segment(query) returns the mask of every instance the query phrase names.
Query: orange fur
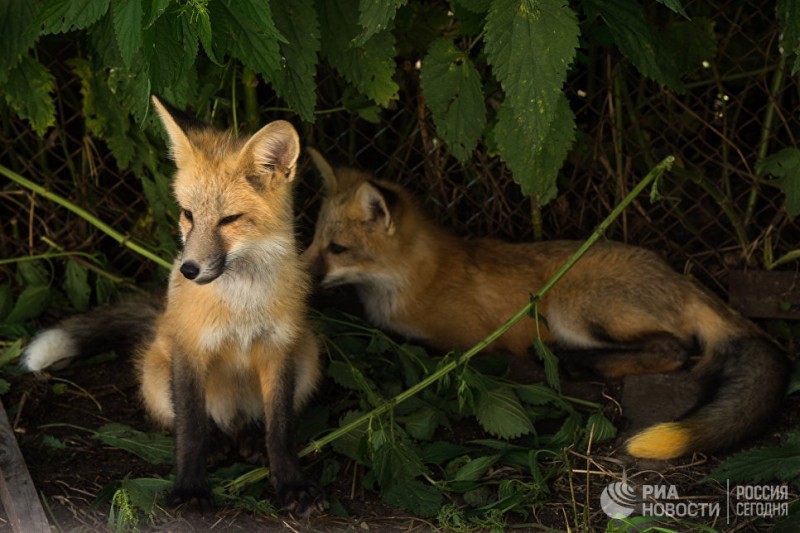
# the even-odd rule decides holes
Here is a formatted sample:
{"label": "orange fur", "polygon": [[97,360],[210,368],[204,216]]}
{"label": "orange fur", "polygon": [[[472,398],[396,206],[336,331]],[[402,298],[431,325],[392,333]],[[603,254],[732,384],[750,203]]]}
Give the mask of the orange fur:
{"label": "orange fur", "polygon": [[[726,446],[750,433],[780,404],[787,363],[782,353],[765,341],[759,330],[692,281],[676,273],[653,252],[616,242],[604,242],[594,245],[538,304],[542,323],[526,317],[489,347],[525,357],[537,338],[571,354],[584,354],[573,358],[608,378],[635,373],[672,371],[684,365],[691,355],[700,355],[699,374],[724,377],[726,387],[708,407],[691,416],[695,422],[669,434],[686,436],[684,447],[669,443],[663,450],[655,444],[666,433],[658,431],[628,450],[642,457],[670,458],[676,453]],[[402,188],[353,169],[333,169],[318,152],[308,149],[324,180],[325,195],[313,241],[303,257],[322,277],[322,286],[355,284],[368,317],[373,323],[444,350],[467,349],[488,336],[525,304],[580,246],[581,242],[563,241],[512,244],[492,239],[462,239],[433,223]],[[759,406],[756,413],[739,421],[737,411],[747,404],[746,395]]]}
{"label": "orange fur", "polygon": [[671,422],[656,425],[632,437],[627,444],[628,451],[633,455],[642,458],[662,460],[678,458],[691,450],[691,431],[679,423]]}
{"label": "orange fur", "polygon": [[[173,495],[177,501],[207,500],[209,496],[201,473],[205,448],[206,432],[197,426],[205,415],[226,432],[235,433],[252,420],[266,421],[267,445],[275,484],[284,503],[304,515],[322,506],[320,493],[298,468],[286,434],[293,413],[309,398],[321,376],[318,344],[305,318],[309,276],[299,260],[294,239],[291,183],[299,150],[298,136],[290,124],[280,121],[270,123],[246,140],[208,128],[182,128],[169,109],[154,98],[154,104],[170,137],[177,170],[172,186],[181,211],[180,226],[183,248],[171,272],[165,310],[156,323],[154,339],[140,350],[138,366],[143,402],[154,420],[177,431],[178,474]],[[194,397],[204,405],[194,405]]]}
{"label": "orange fur", "polygon": [[[312,335],[305,318],[306,300],[309,288],[308,276],[297,259],[293,237],[290,182],[294,175],[296,133],[287,123],[275,122],[265,127],[248,140],[238,139],[227,133],[208,129],[182,131],[158,101],[154,100],[173,142],[178,168],[172,185],[180,208],[193,212],[193,222],[182,216],[180,226],[184,249],[171,272],[166,309],[158,321],[155,340],[142,350],[139,365],[144,401],[154,418],[170,427],[174,415],[164,404],[169,401],[169,392],[162,387],[169,379],[161,374],[170,369],[172,353],[175,346],[187,354],[186,363],[195,367],[198,373],[209,376],[206,402],[210,413],[215,404],[229,405],[244,404],[244,413],[230,412],[231,419],[214,419],[222,427],[237,427],[249,419],[263,417],[262,389],[249,376],[277,360],[281,366]],[[229,257],[237,253],[266,256],[262,260],[274,271],[266,275],[258,271],[243,273],[262,282],[271,275],[275,278],[262,284],[246,285],[241,291],[261,291],[242,307],[235,289],[229,288],[233,274],[226,272],[213,282],[200,285],[183,277],[178,267],[188,254],[188,250],[200,257],[221,253]],[[265,172],[255,167],[256,154],[250,152],[260,140],[269,144],[275,136],[295,150],[288,167],[272,166]],[[316,383],[321,373],[317,364],[303,366],[307,371],[300,381]],[[270,356],[254,357],[250,352],[256,344],[265,346]],[[220,227],[218,222],[227,215],[243,213],[242,218]],[[264,190],[258,190],[247,179],[255,173],[264,182]],[[313,359],[318,355],[306,345],[301,357]],[[263,265],[247,264],[237,266],[232,268],[250,269]],[[305,398],[297,397],[295,405],[300,406]],[[254,412],[249,403],[257,403],[259,409]],[[229,380],[217,379],[216,375],[225,375]],[[241,399],[254,396],[258,402]],[[309,389],[303,384],[298,390]]]}

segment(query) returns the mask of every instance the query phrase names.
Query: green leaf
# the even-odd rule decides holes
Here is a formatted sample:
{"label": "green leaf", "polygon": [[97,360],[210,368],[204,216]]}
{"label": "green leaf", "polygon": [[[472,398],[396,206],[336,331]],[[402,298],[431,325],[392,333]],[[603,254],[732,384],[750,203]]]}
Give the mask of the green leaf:
{"label": "green leaf", "polygon": [[556,184],[559,171],[574,141],[574,116],[565,97],[562,92],[557,100],[556,112],[543,139],[538,141],[529,135],[528,131],[519,124],[519,114],[508,102],[504,103],[499,112],[498,121],[494,131],[494,138],[501,152],[501,156],[511,170],[515,182],[519,184],[524,194],[537,197],[539,203],[544,206],[558,194]]}
{"label": "green leaf", "polygon": [[683,91],[684,89],[675,65],[654,26],[647,20],[643,7],[637,2],[629,0],[586,0],[586,5],[599,13],[608,26],[615,41],[620,50],[642,74],[675,91]]}
{"label": "green leaf", "polygon": [[495,495],[495,491],[491,489],[488,485],[481,485],[475,489],[469,490],[463,494],[464,501],[471,507],[475,508],[484,506],[491,503],[494,499]]}
{"label": "green leaf", "polygon": [[147,6],[148,10],[146,13],[146,21],[144,27],[148,28],[161,16],[165,13],[172,0],[150,0]]}
{"label": "green leaf", "polygon": [[[363,460],[359,451],[363,441],[367,433],[367,423],[364,424],[350,431],[334,441],[332,445],[335,451],[360,462]],[[363,411],[348,411],[342,418],[340,422],[340,428],[354,421],[365,414]]]}
{"label": "green leaf", "polygon": [[534,342],[534,347],[538,356],[543,363],[545,368],[545,374],[548,385],[560,393],[560,380],[558,374],[558,359],[546,345],[538,338]]}
{"label": "green leaf", "polygon": [[[494,73],[501,84],[506,96],[506,105],[510,105],[517,118],[512,132],[525,138],[529,150],[532,143],[538,146],[546,141],[561,98],[563,85],[578,44],[578,27],[576,15],[565,0],[495,0],[488,13],[485,29],[485,50]],[[521,168],[511,169],[516,172],[521,172]]]}
{"label": "green leaf", "polygon": [[67,446],[59,439],[51,435],[44,435],[42,441],[44,445],[54,449],[58,449],[60,450],[67,449]]}
{"label": "green leaf", "polygon": [[357,391],[362,390],[353,374],[353,370],[355,370],[352,366],[342,361],[334,360],[329,363],[326,373],[338,385],[346,389]]}
{"label": "green leaf", "polygon": [[396,440],[383,443],[374,453],[373,466],[374,475],[380,486],[385,489],[399,483],[416,478],[424,473],[424,466],[415,452],[406,442]]}
{"label": "green leaf", "polygon": [[682,5],[680,0],[658,0],[658,2],[664,5],[671,10],[676,13],[688,19],[689,17]]}
{"label": "green leaf", "polygon": [[483,428],[491,434],[506,439],[511,439],[533,432],[533,426],[527,413],[511,387],[503,386],[482,393],[479,397],[476,409],[476,418]]}
{"label": "green leaf", "polygon": [[336,2],[323,2],[319,5],[322,41],[322,53],[328,63],[346,80],[362,93],[379,105],[384,107],[397,97],[398,87],[393,78],[396,69],[395,60],[394,37],[390,31],[385,30],[374,35],[362,46],[354,46],[353,41],[360,33],[357,16],[359,0],[343,0]]}
{"label": "green leaf", "polygon": [[277,29],[273,20],[270,3],[256,0],[239,0],[233,2],[218,0],[209,4],[212,20],[220,26],[216,35],[225,45],[230,54],[238,59],[258,73],[269,79],[281,68],[280,61],[279,41],[285,42],[286,40]]}
{"label": "green leaf", "polygon": [[476,458],[471,460],[462,466],[454,475],[453,480],[462,482],[467,481],[477,481],[483,477],[490,467],[494,465],[500,458],[503,454],[493,454],[493,455]]}
{"label": "green leaf", "polygon": [[577,441],[581,431],[583,428],[581,415],[576,412],[571,412],[564,421],[558,432],[549,439],[551,447],[559,448],[573,444]]}
{"label": "green leaf", "polygon": [[82,82],[81,89],[83,97],[83,113],[86,126],[92,134],[106,141],[116,159],[117,164],[122,170],[131,165],[137,174],[142,171],[142,166],[154,166],[154,156],[150,146],[146,141],[143,130],[137,125],[131,126],[130,115],[127,108],[122,105],[122,99],[112,91],[109,84],[115,77],[115,72],[96,72],[87,61],[76,58],[69,62],[75,73]]}
{"label": "green leaf", "polygon": [[429,406],[425,406],[420,409],[408,415],[398,418],[398,421],[402,423],[409,435],[418,440],[426,441],[431,440],[436,430],[444,418],[441,412]]}
{"label": "green leaf", "polygon": [[88,282],[88,271],[86,267],[74,261],[68,261],[67,263],[63,288],[70,301],[76,310],[83,312],[88,310],[91,293],[91,288]]}
{"label": "green leaf", "polygon": [[550,403],[558,405],[564,405],[565,403],[559,393],[546,385],[533,383],[535,384],[514,385],[515,391],[522,402],[532,405],[544,405]]}
{"label": "green leaf", "polygon": [[602,413],[593,413],[588,419],[586,425],[586,440],[588,441],[589,435],[592,435],[592,443],[598,443],[603,442],[614,438],[617,434],[617,429]]}
{"label": "green leaf", "polygon": [[486,110],[482,91],[480,74],[472,63],[468,53],[460,50],[448,39],[442,38],[433,43],[427,56],[423,59],[421,73],[421,84],[438,133],[448,144],[454,156],[461,161],[468,159],[478,142],[486,124]]}
{"label": "green leaf", "polygon": [[33,332],[30,327],[23,324],[16,323],[12,323],[5,321],[7,322],[0,322],[0,337],[11,338],[19,338],[31,335]]}
{"label": "green leaf", "polygon": [[[150,59],[150,76],[153,92],[162,95],[166,95],[168,90],[185,80],[193,66],[198,50],[198,38],[188,21],[188,15],[169,13],[156,21],[152,28],[145,33],[145,40]],[[172,105],[180,105],[181,102],[172,101]]]}
{"label": "green leaf", "polygon": [[0,56],[0,85],[5,82],[11,69],[17,65],[22,55],[26,53],[34,44],[38,37],[38,31],[34,23],[37,12],[37,3],[29,0],[7,0],[0,3],[0,48],[3,52]]}
{"label": "green leaf", "polygon": [[368,345],[365,352],[372,355],[381,355],[387,353],[392,349],[392,345],[382,333],[376,332],[371,337]]}
{"label": "green leaf", "polygon": [[459,4],[474,13],[483,14],[487,12],[491,4],[492,3],[485,0],[455,0],[455,4]]}
{"label": "green leaf", "polygon": [[782,47],[784,55],[788,56],[792,53],[795,57],[795,61],[791,71],[794,76],[800,69],[800,4],[795,0],[778,0],[776,7],[776,16],[782,30]]}
{"label": "green leaf", "polygon": [[17,269],[18,279],[21,284],[28,286],[45,286],[50,284],[50,274],[43,261],[39,260],[30,260],[17,263]]}
{"label": "green leaf", "polygon": [[464,455],[470,451],[470,448],[445,441],[437,441],[424,446],[420,454],[420,459],[425,463],[430,463],[440,465],[453,458]]}
{"label": "green leaf", "polygon": [[207,10],[199,10],[191,21],[195,22],[195,30],[206,54],[212,62],[223,67],[223,63],[217,58],[214,48],[214,44],[212,28],[209,14]]}
{"label": "green leaf", "polygon": [[130,69],[133,63],[135,56],[140,52],[143,45],[142,28],[142,18],[143,16],[141,0],[111,0],[111,9],[116,38],[120,53],[126,68]]}
{"label": "green leaf", "polygon": [[118,293],[116,284],[114,282],[103,276],[97,276],[95,280],[95,291],[98,304],[102,305],[110,303]]}
{"label": "green leaf", "polygon": [[86,28],[97,21],[108,11],[110,0],[47,0],[37,18],[37,24],[41,29],[41,34],[62,33]]}
{"label": "green leaf", "polygon": [[103,426],[94,433],[94,437],[98,439],[107,445],[127,451],[143,459],[151,464],[168,464],[173,461],[174,441],[172,437],[162,433],[146,433],[118,423],[111,423]]}
{"label": "green leaf", "polygon": [[427,485],[417,481],[411,480],[393,485],[381,493],[382,500],[387,504],[409,510],[416,515],[424,518],[434,516],[439,512],[443,502],[443,497],[441,492],[433,486]]}
{"label": "green leaf", "polygon": [[769,448],[757,448],[737,453],[712,470],[708,477],[719,481],[728,480],[735,482],[759,483],[769,481],[781,480],[796,481],[800,475],[800,445]]}
{"label": "green leaf", "polygon": [[155,505],[161,494],[169,490],[173,484],[170,480],[157,478],[135,478],[133,479],[125,478],[120,485],[120,490],[125,490],[128,494],[131,504],[134,508],[144,510],[149,516],[154,510]]}
{"label": "green leaf", "polygon": [[25,56],[9,73],[4,85],[0,87],[4,94],[6,102],[16,113],[20,117],[28,121],[39,136],[43,136],[47,129],[55,124],[55,105],[51,94],[55,89],[55,81],[48,69],[33,57]]}
{"label": "green leaf", "polygon": [[106,141],[113,152],[119,166],[124,169],[130,164],[135,152],[135,148],[128,140],[127,132],[130,128],[128,116],[121,107],[106,83],[104,77],[95,71],[88,61],[76,58],[71,63],[74,71],[82,83],[81,91],[83,96],[83,114],[86,126],[92,134]]}
{"label": "green leaf", "polygon": [[336,480],[341,469],[341,463],[334,459],[328,459],[324,461],[322,472],[320,475],[319,482],[320,486],[325,487]]}
{"label": "green leaf", "polygon": [[23,291],[18,298],[11,312],[6,318],[5,322],[10,323],[20,323],[39,316],[47,307],[50,301],[50,288],[47,286],[28,286]]}
{"label": "green leaf", "polygon": [[286,42],[279,43],[280,53],[283,59],[280,63],[279,70],[269,77],[278,94],[285,99],[290,107],[306,122],[313,122],[316,103],[316,84],[315,80],[318,60],[318,53],[321,47],[319,21],[313,0],[271,0],[273,15],[277,29],[286,38]]}
{"label": "green leaf", "polygon": [[407,3],[407,0],[360,0],[359,5],[359,24],[363,29],[359,35],[355,38],[354,43],[357,46],[363,46],[371,37],[380,32],[389,29],[398,9]]}
{"label": "green leaf", "polygon": [[793,218],[800,214],[800,149],[794,148],[786,148],[767,157],[756,164],[756,171],[759,175],[770,174],[776,177],[773,183],[781,189],[785,196],[785,208],[789,216]]}
{"label": "green leaf", "polygon": [[[208,0],[202,2],[188,2],[183,4],[178,12],[187,24],[193,36],[200,41],[209,59],[215,64],[219,66],[225,66],[218,58],[216,54],[217,44],[213,37],[210,13],[208,7]],[[153,9],[157,9],[162,6],[153,6]]]}
{"label": "green leaf", "polygon": [[0,355],[0,368],[1,368],[9,363],[18,359],[21,354],[22,350],[22,339],[18,339],[4,349]]}

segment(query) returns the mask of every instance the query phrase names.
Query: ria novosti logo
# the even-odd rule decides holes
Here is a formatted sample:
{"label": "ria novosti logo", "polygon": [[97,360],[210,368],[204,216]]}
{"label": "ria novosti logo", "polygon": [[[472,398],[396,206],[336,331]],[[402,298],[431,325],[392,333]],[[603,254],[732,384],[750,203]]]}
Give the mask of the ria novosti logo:
{"label": "ria novosti logo", "polygon": [[612,483],[605,487],[601,495],[600,500],[601,506],[604,512],[610,517],[616,519],[626,518],[632,514],[640,503],[640,499],[636,492],[636,490],[624,481]]}
{"label": "ria novosti logo", "polygon": [[788,512],[789,491],[787,485],[727,485],[727,496],[723,502],[721,497],[713,495],[692,496],[679,494],[678,486],[665,484],[631,484],[623,474],[623,480],[612,483],[605,487],[600,497],[601,508],[611,519],[624,519],[635,513],[646,517],[695,518],[707,517],[724,518],[728,523],[732,517],[760,517],[764,518],[786,516]]}

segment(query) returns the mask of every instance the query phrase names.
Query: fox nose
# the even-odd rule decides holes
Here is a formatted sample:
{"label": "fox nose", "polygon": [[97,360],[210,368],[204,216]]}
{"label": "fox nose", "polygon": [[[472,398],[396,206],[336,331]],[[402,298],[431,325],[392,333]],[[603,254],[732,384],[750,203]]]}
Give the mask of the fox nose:
{"label": "fox nose", "polygon": [[198,276],[200,272],[200,268],[198,264],[192,261],[188,261],[183,263],[180,267],[180,271],[186,279],[193,280]]}

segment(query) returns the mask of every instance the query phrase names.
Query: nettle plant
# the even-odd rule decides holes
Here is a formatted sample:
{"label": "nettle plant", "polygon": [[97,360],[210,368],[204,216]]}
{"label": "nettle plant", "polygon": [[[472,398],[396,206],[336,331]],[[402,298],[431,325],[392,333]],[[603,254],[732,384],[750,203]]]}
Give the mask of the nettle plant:
{"label": "nettle plant", "polygon": [[[40,2],[11,0],[0,6],[0,83],[7,105],[41,135],[55,124],[55,78],[38,54],[59,34],[68,34],[76,44],[60,52],[82,82],[83,108],[89,132],[107,142],[121,168],[148,166],[153,159],[139,125],[146,123],[149,94],[159,94],[179,107],[187,106],[212,117],[221,100],[236,101],[236,84],[226,85],[231,73],[241,70],[246,94],[259,76],[301,120],[310,123],[331,109],[319,109],[319,81],[333,71],[339,108],[373,120],[399,97],[404,77],[418,69],[421,93],[435,123],[437,134],[457,159],[468,160],[481,140],[508,165],[518,185],[540,205],[555,197],[557,175],[575,139],[575,118],[564,89],[571,68],[587,60],[588,41],[613,46],[646,78],[675,92],[683,92],[682,75],[714,55],[716,43],[712,24],[705,18],[690,18],[678,0],[652,2],[581,0],[458,0],[435,2],[400,0],[236,0],[47,0]],[[797,72],[800,46],[800,21],[793,0],[777,0],[776,19],[783,29],[783,55],[795,57],[792,72]],[[253,91],[244,95],[247,122],[259,120]],[[785,174],[785,153],[778,169]]]}

